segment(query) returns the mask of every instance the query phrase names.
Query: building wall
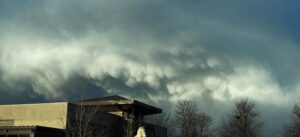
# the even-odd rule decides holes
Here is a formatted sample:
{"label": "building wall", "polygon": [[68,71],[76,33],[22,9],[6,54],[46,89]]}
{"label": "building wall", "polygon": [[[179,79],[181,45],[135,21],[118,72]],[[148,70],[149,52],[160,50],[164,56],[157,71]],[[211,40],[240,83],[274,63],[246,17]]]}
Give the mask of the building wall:
{"label": "building wall", "polygon": [[145,122],[144,125],[147,133],[147,137],[167,137],[167,128],[159,126],[154,124],[148,123]]}
{"label": "building wall", "polygon": [[93,137],[123,137],[124,135],[124,130],[126,129],[125,125],[127,124],[125,120],[121,117],[108,113],[100,113],[99,117],[100,125],[103,125],[98,127],[94,136],[90,136]]}
{"label": "building wall", "polygon": [[66,119],[68,108],[68,102],[58,102],[54,103],[50,103],[32,104],[7,105],[0,105],[0,126],[32,126],[36,125],[55,128],[64,129],[66,126]]}

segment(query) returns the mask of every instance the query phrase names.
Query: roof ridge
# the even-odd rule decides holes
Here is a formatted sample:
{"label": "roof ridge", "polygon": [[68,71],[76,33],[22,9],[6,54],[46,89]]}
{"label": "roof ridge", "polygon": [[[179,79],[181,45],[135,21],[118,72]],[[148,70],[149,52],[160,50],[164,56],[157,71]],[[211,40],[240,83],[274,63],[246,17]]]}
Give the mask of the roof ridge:
{"label": "roof ridge", "polygon": [[[93,98],[84,100],[82,101],[101,101],[116,100],[130,100],[130,99],[117,95],[112,95],[110,96],[101,97],[97,98]],[[80,102],[82,102],[81,100]]]}

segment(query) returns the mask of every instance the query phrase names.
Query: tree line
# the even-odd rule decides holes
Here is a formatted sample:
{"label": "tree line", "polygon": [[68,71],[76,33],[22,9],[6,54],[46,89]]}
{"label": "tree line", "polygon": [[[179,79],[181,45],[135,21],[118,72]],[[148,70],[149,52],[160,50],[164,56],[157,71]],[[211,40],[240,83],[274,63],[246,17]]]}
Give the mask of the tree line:
{"label": "tree line", "polygon": [[[168,137],[263,137],[262,132],[263,122],[261,121],[259,113],[254,102],[250,101],[247,99],[243,99],[236,102],[232,111],[224,118],[217,127],[213,127],[213,121],[212,117],[204,112],[201,112],[198,107],[196,102],[187,100],[183,101],[179,101],[176,106],[176,112],[174,117],[169,114],[171,113],[163,113],[159,115],[152,118],[151,122],[168,128]],[[283,137],[300,137],[300,106],[295,104],[291,112],[291,122],[287,125],[283,126]]]}

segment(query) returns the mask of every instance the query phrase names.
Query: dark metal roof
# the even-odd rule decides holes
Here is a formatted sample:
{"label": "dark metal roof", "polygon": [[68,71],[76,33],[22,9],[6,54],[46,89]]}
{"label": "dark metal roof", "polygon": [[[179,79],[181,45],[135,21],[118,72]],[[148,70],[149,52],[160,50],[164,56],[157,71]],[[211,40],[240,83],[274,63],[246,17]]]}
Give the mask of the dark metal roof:
{"label": "dark metal roof", "polygon": [[102,101],[117,100],[131,100],[117,95],[112,95],[114,96],[109,96],[98,98],[96,98],[84,100],[82,101]]}
{"label": "dark metal roof", "polygon": [[100,106],[104,108],[109,111],[109,110],[113,111],[118,110],[126,111],[132,108],[133,107],[135,108],[145,115],[157,114],[162,112],[162,110],[153,106],[149,105],[139,101],[131,99],[129,99],[116,95],[112,96],[110,96],[99,98],[84,100],[79,102],[79,104],[88,105]]}

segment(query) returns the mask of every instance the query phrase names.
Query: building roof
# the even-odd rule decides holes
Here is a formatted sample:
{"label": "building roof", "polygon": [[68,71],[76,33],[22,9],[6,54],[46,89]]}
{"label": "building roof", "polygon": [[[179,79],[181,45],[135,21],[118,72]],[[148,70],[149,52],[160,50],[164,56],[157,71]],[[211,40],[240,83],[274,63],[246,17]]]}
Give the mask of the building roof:
{"label": "building roof", "polygon": [[146,104],[137,100],[130,99],[116,95],[112,95],[114,96],[110,96],[99,98],[90,99],[84,100],[79,102],[79,104],[87,105],[91,105],[102,106],[100,107],[105,108],[106,111],[130,111],[134,110],[136,114],[137,113],[141,113],[142,115],[146,115],[157,114],[162,112],[162,110],[153,106]]}
{"label": "building roof", "polygon": [[130,100],[128,99],[127,98],[116,95],[112,95],[114,96],[109,96],[98,98],[88,99],[83,101],[101,101],[116,100]]}

